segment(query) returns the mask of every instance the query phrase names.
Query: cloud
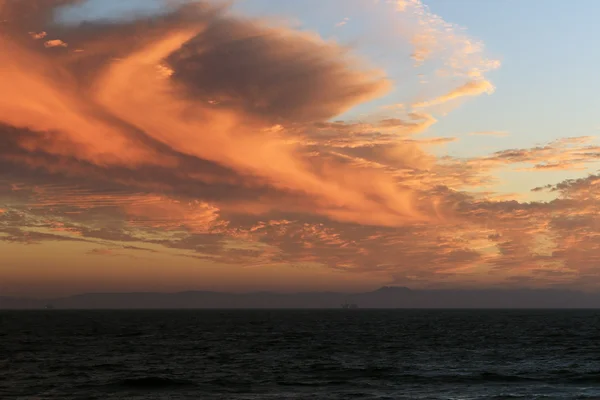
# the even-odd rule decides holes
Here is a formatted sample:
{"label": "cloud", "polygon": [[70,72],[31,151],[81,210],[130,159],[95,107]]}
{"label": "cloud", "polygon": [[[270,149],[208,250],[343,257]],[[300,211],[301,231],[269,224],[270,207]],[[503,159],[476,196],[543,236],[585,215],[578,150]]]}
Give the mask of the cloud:
{"label": "cloud", "polygon": [[61,47],[68,47],[68,44],[59,39],[54,39],[56,40],[50,40],[45,42],[44,45],[46,48]]}
{"label": "cloud", "polygon": [[454,89],[447,93],[432,100],[415,103],[411,107],[418,108],[424,108],[442,104],[466,96],[477,96],[484,93],[491,94],[495,91],[495,87],[487,80],[476,80],[474,81],[470,81]]}
{"label": "cloud", "polygon": [[441,145],[449,143],[458,141],[458,138],[454,137],[431,137],[433,138],[429,138],[417,140],[405,140],[405,142],[410,143],[415,143],[423,145]]}
{"label": "cloud", "polygon": [[437,57],[441,56],[444,61],[443,68],[439,71],[456,76],[479,80],[484,78],[484,74],[492,70],[499,68],[500,64],[499,60],[489,59],[484,55],[484,46],[482,42],[474,40],[465,34],[465,29],[457,25],[447,22],[441,17],[431,12],[428,6],[419,0],[397,0],[392,2],[395,6],[396,11],[402,15],[408,15],[411,19],[404,19],[402,30],[409,39],[413,47],[412,57],[418,66]]}
{"label": "cloud", "polygon": [[29,32],[29,33],[32,38],[37,40],[45,38],[47,35],[48,34],[44,31],[38,33],[34,32]]}
{"label": "cloud", "polygon": [[[372,99],[387,92],[391,87],[382,72],[362,68],[360,62],[354,59],[342,47],[326,42],[314,35],[258,25],[250,21],[228,18],[223,18],[210,23],[202,33],[186,43],[182,50],[171,55],[168,60],[175,66],[174,80],[185,83],[197,98],[217,101],[220,107],[235,107],[267,119],[273,123],[326,120],[346,111],[358,103]],[[202,65],[202,71],[195,70],[194,65]]]}
{"label": "cloud", "polygon": [[91,250],[86,253],[92,255],[107,256],[114,256],[115,254],[113,249],[101,248],[96,248]]}
{"label": "cloud", "polygon": [[345,18],[339,22],[334,25],[336,26],[334,27],[339,28],[345,25],[349,22],[349,18],[347,17]]}
{"label": "cloud", "polygon": [[215,228],[227,226],[225,222],[219,220],[219,209],[207,203],[198,201],[185,204],[178,201],[167,199],[147,199],[151,201],[144,201],[132,204],[128,204],[123,208],[128,218],[128,224],[139,227],[144,226],[166,230],[171,230],[179,228],[184,228],[191,232],[209,232]]}
{"label": "cloud", "polygon": [[418,74],[420,83],[430,86],[434,84],[443,87],[448,85],[437,83],[444,80],[463,81],[461,85],[434,99],[427,101],[413,101],[413,108],[420,108],[443,104],[451,100],[466,96],[476,96],[486,93],[490,94],[494,92],[494,86],[487,77],[488,73],[500,67],[500,61],[487,55],[484,44],[468,35],[465,28],[449,22],[432,12],[429,7],[419,0],[397,0],[388,2],[395,11],[395,33],[408,40],[412,48],[411,56],[417,69],[426,68],[435,72],[430,76],[426,76],[420,70]]}
{"label": "cloud", "polygon": [[[463,159],[440,155],[438,146],[457,140],[453,137],[437,137],[428,132],[439,117],[407,107],[387,107],[380,113],[341,121],[338,116],[393,89],[386,74],[352,55],[351,50],[311,34],[230,14],[226,9],[201,2],[168,9],[166,13],[107,20],[105,15],[93,22],[58,25],[51,19],[56,6],[70,2],[0,2],[2,15],[8,21],[0,39],[3,70],[0,85],[0,239],[5,245],[79,242],[93,255],[128,255],[136,249],[176,261],[183,258],[225,266],[321,268],[343,273],[367,274],[382,281],[427,286],[513,284],[526,281],[536,285],[580,284],[585,277],[595,276],[600,249],[598,209],[600,178],[596,175],[535,188],[554,199],[544,202],[519,202],[509,193],[495,191],[496,170],[511,168],[530,171],[588,168],[598,161],[599,150],[594,137],[565,138],[534,147],[509,149]],[[395,3],[405,16],[417,16],[416,25],[407,25],[416,58],[423,62],[440,61],[451,76],[468,81],[443,95],[412,107],[425,107],[493,91],[493,85],[482,76],[497,65],[483,56],[482,47],[428,11],[418,0]],[[47,49],[41,39],[59,38],[70,46]]]}
{"label": "cloud", "polygon": [[526,170],[536,171],[551,170],[581,170],[586,169],[589,164],[598,161],[600,156],[600,147],[597,145],[590,144],[595,138],[586,136],[584,137],[577,137],[558,139],[544,146],[538,146],[527,149],[509,149],[496,152],[490,156],[477,158],[469,161],[484,167],[489,167],[497,165],[524,164],[531,164]]}
{"label": "cloud", "polygon": [[600,192],[600,175],[590,175],[583,178],[565,180],[555,185],[548,185],[544,187],[536,188],[533,190],[547,190],[559,193],[564,198],[569,198],[587,202],[596,200],[597,196]]}
{"label": "cloud", "polygon": [[428,114],[411,113],[404,118],[386,118],[372,123],[366,122],[322,122],[316,123],[309,128],[298,132],[298,142],[312,150],[342,152],[346,149],[386,145],[395,148],[409,145],[415,142],[405,139],[411,135],[421,133],[438,121]]}
{"label": "cloud", "polygon": [[[29,164],[43,155],[62,158],[60,163],[78,165],[63,172],[74,174],[81,168],[120,168],[132,170],[149,167],[170,169],[179,167],[185,157],[217,164],[284,193],[292,193],[309,198],[313,206],[306,207],[332,218],[400,224],[405,220],[426,219],[411,203],[411,191],[397,188],[391,178],[375,172],[362,172],[370,179],[348,178],[335,163],[325,164],[317,173],[290,143],[287,130],[273,131],[272,126],[277,123],[305,125],[330,118],[361,102],[382,94],[390,85],[379,73],[364,68],[342,48],[311,35],[282,28],[271,28],[252,21],[226,16],[201,4],[188,6],[162,17],[156,17],[151,27],[143,21],[131,23],[138,33],[136,37],[116,42],[111,37],[132,28],[128,25],[92,25],[62,29],[63,36],[84,52],[51,58],[5,38],[7,50],[3,55],[8,74],[0,83],[3,93],[11,93],[0,105],[0,118],[5,124],[28,131],[9,130],[9,140],[28,154],[24,156]],[[86,90],[79,89],[82,82],[92,82]],[[187,177],[202,178],[190,170]],[[92,59],[96,68],[88,69]],[[6,153],[6,159],[16,159]],[[173,71],[165,76],[164,70]]]}

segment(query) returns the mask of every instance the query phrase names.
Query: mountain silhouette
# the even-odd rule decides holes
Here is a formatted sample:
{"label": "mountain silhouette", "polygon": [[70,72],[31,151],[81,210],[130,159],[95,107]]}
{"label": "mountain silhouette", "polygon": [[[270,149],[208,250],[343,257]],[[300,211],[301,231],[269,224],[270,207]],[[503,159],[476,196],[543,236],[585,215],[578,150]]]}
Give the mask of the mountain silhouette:
{"label": "mountain silhouette", "polygon": [[314,292],[288,293],[262,292],[241,293],[243,294],[206,291],[190,291],[174,293],[141,292],[127,293],[90,293],[44,300],[8,297],[0,297],[0,309],[41,309],[50,304],[56,309],[201,309],[290,308],[341,308],[342,303],[356,303],[361,309],[370,308],[600,308],[600,293],[587,293],[570,290],[548,289],[496,289],[474,290],[415,290],[404,287],[383,287],[373,291],[356,293]]}

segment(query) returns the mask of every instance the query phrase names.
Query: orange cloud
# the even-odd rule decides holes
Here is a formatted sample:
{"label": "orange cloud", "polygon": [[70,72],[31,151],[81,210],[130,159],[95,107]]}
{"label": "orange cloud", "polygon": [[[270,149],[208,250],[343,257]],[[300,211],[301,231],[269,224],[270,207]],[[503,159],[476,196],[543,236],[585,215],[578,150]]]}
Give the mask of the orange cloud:
{"label": "orange cloud", "polygon": [[573,137],[556,140],[544,146],[539,146],[528,149],[509,149],[496,152],[490,156],[477,158],[469,161],[471,163],[477,164],[483,167],[492,167],[500,165],[515,164],[532,164],[532,166],[524,169],[532,171],[549,170],[572,170],[585,169],[586,165],[598,161],[600,156],[600,147],[596,145],[588,144],[595,138],[591,137]]}
{"label": "orange cloud", "polygon": [[110,164],[169,163],[168,159],[146,148],[138,141],[139,145],[114,123],[109,122],[94,114],[93,105],[77,93],[74,82],[71,77],[62,74],[46,59],[22,49],[0,35],[0,42],[3,47],[0,57],[4,72],[0,84],[0,121],[11,126],[30,129],[37,132],[36,136],[22,136],[19,140],[21,147],[31,152],[42,151],[59,155],[73,155],[100,165]]}
{"label": "orange cloud", "polygon": [[96,248],[89,251],[88,254],[92,255],[107,256],[112,256],[116,255],[114,252],[114,250],[105,248]]}
{"label": "orange cloud", "polygon": [[59,47],[68,47],[68,44],[59,39],[53,39],[55,40],[50,40],[45,42],[44,45],[46,48]]}
{"label": "orange cloud", "polygon": [[45,38],[47,35],[48,34],[44,31],[38,33],[34,32],[29,32],[29,33],[32,38],[37,40]]}
{"label": "orange cloud", "polygon": [[171,230],[182,228],[194,233],[208,232],[220,227],[225,227],[227,223],[219,219],[219,209],[206,203],[198,202],[194,202],[186,204],[179,201],[167,199],[159,199],[158,201],[142,202],[127,204],[124,208],[128,218],[128,223],[133,226],[140,227],[147,227]]}
{"label": "orange cloud", "polygon": [[475,81],[470,81],[460,86],[441,96],[431,100],[422,102],[414,103],[411,107],[418,108],[424,108],[442,104],[466,96],[477,96],[485,93],[490,94],[494,92],[495,90],[494,86],[487,80],[473,80]]}
{"label": "orange cloud", "polygon": [[[226,265],[324,268],[345,273],[368,274],[384,281],[421,286],[532,282],[540,286],[591,281],[600,255],[598,176],[537,188],[557,194],[555,201],[521,203],[512,195],[493,192],[494,170],[508,166],[542,169],[583,168],[598,160],[600,152],[592,137],[566,138],[535,148],[510,149],[464,160],[427,153],[429,147],[457,140],[451,137],[416,138],[438,121],[432,115],[399,109],[355,121],[336,121],[336,116],[387,92],[391,86],[385,75],[354,58],[344,48],[313,35],[225,14],[200,3],[148,20],[57,28],[48,22],[53,14],[48,2],[33,1],[0,3],[0,10],[9,22],[0,37],[0,65],[0,170],[10,172],[0,188],[0,241],[9,244],[76,241],[95,248],[87,254],[118,255],[143,243],[157,253]],[[468,77],[469,82],[435,99],[413,106],[424,107],[493,91],[493,86],[482,75],[496,64],[482,57],[481,46],[454,29],[442,30],[443,22],[416,0],[395,3],[407,15],[417,16],[424,26],[408,29],[417,60],[427,62],[439,56],[452,76]],[[37,37],[41,29],[71,45],[67,48],[46,49]],[[477,194],[465,191],[477,187]]]}
{"label": "orange cloud", "polygon": [[[89,48],[80,40],[78,44],[85,52],[56,58],[49,58],[4,39],[9,51],[0,56],[9,66],[0,84],[0,90],[13,95],[0,99],[0,120],[11,126],[30,129],[34,134],[19,135],[17,142],[21,149],[77,159],[103,167],[123,166],[134,169],[149,165],[175,169],[181,161],[181,155],[211,162],[232,169],[242,176],[256,177],[277,190],[311,198],[313,212],[336,219],[369,223],[402,224],[406,221],[429,219],[413,203],[411,190],[397,186],[392,177],[370,170],[357,171],[350,176],[338,163],[324,162],[317,172],[294,146],[290,145],[286,123],[307,123],[324,120],[385,92],[390,84],[377,73],[363,69],[340,48],[311,35],[235,19],[207,16],[203,8],[191,6],[166,17],[142,42],[118,44],[114,51],[102,43],[103,28],[87,39]],[[388,120],[382,128],[421,130],[434,121],[430,116],[415,114],[410,124]],[[79,89],[82,75],[91,71],[76,68],[87,59],[100,56],[105,65],[86,78],[94,84],[84,90]],[[115,61],[98,52],[112,52],[120,56]],[[202,73],[195,72],[187,66],[203,64]],[[280,131],[271,130],[274,122],[285,123]],[[78,41],[74,32],[64,31],[65,37]],[[204,102],[203,98],[217,99],[217,103]],[[262,88],[256,92],[256,82],[261,82]],[[244,70],[237,70],[237,64],[244,65]],[[229,59],[234,52],[239,60]],[[239,57],[246,57],[246,62],[240,63]],[[198,19],[189,18],[195,12]]]}

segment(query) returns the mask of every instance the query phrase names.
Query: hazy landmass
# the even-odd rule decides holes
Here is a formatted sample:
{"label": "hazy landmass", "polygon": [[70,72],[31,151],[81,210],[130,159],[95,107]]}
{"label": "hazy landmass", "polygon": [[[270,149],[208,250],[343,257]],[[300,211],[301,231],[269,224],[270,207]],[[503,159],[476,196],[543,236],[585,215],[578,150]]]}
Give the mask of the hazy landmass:
{"label": "hazy landmass", "polygon": [[378,290],[360,293],[308,292],[288,294],[269,292],[256,292],[239,294],[204,291],[193,291],[174,293],[153,293],[149,292],[129,293],[90,293],[46,300],[5,297],[0,297],[0,309],[35,309],[44,308],[49,305],[56,309],[215,309],[284,308],[341,308],[344,303],[356,304],[361,308],[527,308],[600,308],[600,293],[587,293],[568,290],[546,289],[490,290],[414,290],[403,287],[383,287]]}

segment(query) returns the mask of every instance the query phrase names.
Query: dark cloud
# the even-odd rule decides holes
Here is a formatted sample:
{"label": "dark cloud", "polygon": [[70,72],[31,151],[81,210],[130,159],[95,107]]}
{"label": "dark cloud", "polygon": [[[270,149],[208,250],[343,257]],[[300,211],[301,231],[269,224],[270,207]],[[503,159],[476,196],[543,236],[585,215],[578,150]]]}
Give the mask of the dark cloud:
{"label": "dark cloud", "polygon": [[377,73],[365,73],[363,68],[355,68],[346,50],[336,45],[329,44],[311,35],[275,28],[267,28],[254,22],[230,18],[220,18],[211,21],[203,32],[170,56],[168,60],[174,71],[173,77],[184,84],[186,88],[205,101],[213,101],[222,106],[240,108],[249,113],[258,114],[274,123],[285,123],[303,121],[325,120],[339,114],[355,104],[381,93],[389,88],[389,84]]}

